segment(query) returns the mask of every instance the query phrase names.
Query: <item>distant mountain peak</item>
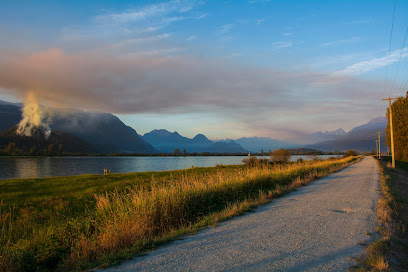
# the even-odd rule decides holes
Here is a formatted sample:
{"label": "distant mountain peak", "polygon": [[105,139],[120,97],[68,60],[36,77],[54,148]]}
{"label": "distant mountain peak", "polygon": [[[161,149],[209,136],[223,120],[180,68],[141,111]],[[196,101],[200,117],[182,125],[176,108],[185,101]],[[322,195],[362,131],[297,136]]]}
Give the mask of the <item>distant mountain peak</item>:
{"label": "distant mountain peak", "polygon": [[387,118],[386,118],[382,116],[378,116],[380,117],[377,117],[369,121],[368,123],[378,123],[387,122]]}
{"label": "distant mountain peak", "polygon": [[346,131],[345,131],[341,128],[338,129],[333,131],[327,131],[322,134],[329,135],[334,135],[341,136],[346,134]]}
{"label": "distant mountain peak", "polygon": [[201,134],[197,134],[193,139],[194,140],[203,140],[208,141],[209,140],[205,135]]}
{"label": "distant mountain peak", "polygon": [[152,134],[162,136],[171,136],[169,135],[173,134],[165,129],[155,129],[150,132],[145,134],[145,135],[148,134]]}
{"label": "distant mountain peak", "polygon": [[193,139],[194,142],[197,143],[211,143],[213,142],[209,140],[205,135],[201,134],[197,134]]}

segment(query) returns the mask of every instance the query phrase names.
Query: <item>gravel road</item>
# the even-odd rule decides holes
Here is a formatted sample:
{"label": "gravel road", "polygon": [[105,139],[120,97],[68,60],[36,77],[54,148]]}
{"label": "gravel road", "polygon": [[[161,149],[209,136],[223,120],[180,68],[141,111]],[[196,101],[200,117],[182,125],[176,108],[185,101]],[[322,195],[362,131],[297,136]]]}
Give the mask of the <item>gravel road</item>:
{"label": "gravel road", "polygon": [[354,263],[350,257],[357,256],[363,252],[363,247],[358,243],[371,241],[375,237],[368,234],[373,233],[376,220],[374,209],[379,198],[379,177],[378,166],[373,158],[367,156],[362,161],[334,174],[314,182],[268,204],[257,208],[255,212],[240,216],[204,230],[195,235],[189,236],[153,251],[142,257],[137,257],[118,266],[103,271],[347,271]]}

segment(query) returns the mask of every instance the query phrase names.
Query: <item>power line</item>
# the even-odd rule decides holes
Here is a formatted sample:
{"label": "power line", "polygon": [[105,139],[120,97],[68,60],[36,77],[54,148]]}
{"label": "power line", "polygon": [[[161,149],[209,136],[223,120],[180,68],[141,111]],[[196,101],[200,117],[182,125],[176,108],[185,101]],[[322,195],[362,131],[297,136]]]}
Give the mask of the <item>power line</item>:
{"label": "power line", "polygon": [[[396,78],[400,64],[401,59],[403,51],[404,51],[405,44],[408,32],[408,26],[407,26],[404,39],[400,54],[398,62],[396,71],[394,77],[391,89],[391,93],[392,93],[394,86]],[[401,89],[401,93],[402,95],[402,91]]]}
{"label": "power line", "polygon": [[384,91],[383,92],[385,96],[386,87],[387,85],[388,71],[389,63],[390,53],[392,41],[393,28],[394,22],[395,10],[396,4],[396,0],[394,0],[394,5],[393,12],[392,23],[390,37],[389,44],[389,48],[387,62],[386,71],[386,75],[384,87]]}
{"label": "power line", "polygon": [[407,80],[406,78],[405,83],[403,82],[401,86],[401,95],[402,93],[402,92],[406,87],[408,83],[408,74],[408,70],[407,70],[405,78],[406,76]]}
{"label": "power line", "polygon": [[408,62],[406,66],[407,70],[405,74],[402,78],[401,85],[400,84],[401,93],[401,95],[404,90],[405,90],[408,83]]}

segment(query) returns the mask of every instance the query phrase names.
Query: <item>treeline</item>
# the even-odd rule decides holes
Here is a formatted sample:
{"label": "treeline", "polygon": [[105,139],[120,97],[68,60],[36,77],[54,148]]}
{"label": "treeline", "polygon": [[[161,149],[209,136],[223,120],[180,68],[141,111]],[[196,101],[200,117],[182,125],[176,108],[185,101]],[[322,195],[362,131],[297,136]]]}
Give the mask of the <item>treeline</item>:
{"label": "treeline", "polygon": [[[408,161],[408,91],[405,97],[400,97],[392,103],[392,112],[393,132],[394,144],[395,158],[398,160]],[[391,151],[390,123],[389,112],[389,108],[388,107],[386,114],[388,122],[386,130],[386,143]]]}
{"label": "treeline", "polygon": [[93,153],[93,147],[75,136],[65,133],[56,131],[51,133],[51,134],[47,139],[42,131],[38,129],[32,131],[32,136],[30,137],[16,134],[16,129],[15,127],[0,133],[0,155],[7,156],[29,155],[30,156],[60,156],[64,154],[89,153]]}

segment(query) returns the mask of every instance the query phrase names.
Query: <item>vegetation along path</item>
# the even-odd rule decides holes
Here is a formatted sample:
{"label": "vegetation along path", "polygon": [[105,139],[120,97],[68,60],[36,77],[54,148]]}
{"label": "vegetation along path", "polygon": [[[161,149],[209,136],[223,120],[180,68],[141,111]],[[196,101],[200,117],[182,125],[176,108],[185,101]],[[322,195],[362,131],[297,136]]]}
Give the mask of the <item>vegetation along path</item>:
{"label": "vegetation along path", "polygon": [[363,244],[371,241],[376,219],[374,210],[379,197],[379,177],[378,166],[372,157],[366,157],[360,162],[327,177],[314,182],[269,204],[257,208],[255,212],[222,223],[218,226],[200,231],[197,235],[189,236],[153,251],[145,256],[135,258],[107,271],[232,271],[303,271],[307,270],[322,271],[347,271],[354,263],[351,257],[356,257],[363,252]]}

